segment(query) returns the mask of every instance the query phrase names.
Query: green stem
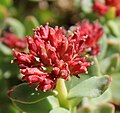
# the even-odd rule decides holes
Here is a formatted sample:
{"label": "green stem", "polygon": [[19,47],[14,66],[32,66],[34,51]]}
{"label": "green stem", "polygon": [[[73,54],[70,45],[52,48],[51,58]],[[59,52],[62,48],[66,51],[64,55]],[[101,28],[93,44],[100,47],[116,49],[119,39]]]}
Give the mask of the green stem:
{"label": "green stem", "polygon": [[68,93],[67,90],[64,80],[65,79],[61,79],[61,78],[57,80],[56,90],[58,91],[58,96],[57,96],[61,107],[67,108],[68,109],[69,108],[69,104],[67,98]]}
{"label": "green stem", "polygon": [[77,113],[76,108],[77,107],[71,107],[70,109],[70,113]]}
{"label": "green stem", "polygon": [[57,80],[56,91],[57,89],[58,95],[57,96],[61,107],[62,107],[66,108],[70,110],[70,113],[76,113],[77,112],[76,109],[76,104],[74,102],[78,102],[78,98],[76,101],[75,100],[71,101],[73,100],[69,100],[67,99],[68,93],[65,83],[64,79],[61,79],[61,78]]}

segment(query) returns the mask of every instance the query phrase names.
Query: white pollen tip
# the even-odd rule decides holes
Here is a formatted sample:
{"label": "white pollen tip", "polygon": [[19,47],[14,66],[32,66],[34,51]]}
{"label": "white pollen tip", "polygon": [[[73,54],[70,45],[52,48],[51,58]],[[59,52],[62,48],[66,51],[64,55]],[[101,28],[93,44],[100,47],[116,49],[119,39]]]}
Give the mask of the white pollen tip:
{"label": "white pollen tip", "polygon": [[38,88],[35,88],[36,91],[38,91]]}
{"label": "white pollen tip", "polygon": [[15,60],[11,60],[11,63],[15,62],[13,61]]}

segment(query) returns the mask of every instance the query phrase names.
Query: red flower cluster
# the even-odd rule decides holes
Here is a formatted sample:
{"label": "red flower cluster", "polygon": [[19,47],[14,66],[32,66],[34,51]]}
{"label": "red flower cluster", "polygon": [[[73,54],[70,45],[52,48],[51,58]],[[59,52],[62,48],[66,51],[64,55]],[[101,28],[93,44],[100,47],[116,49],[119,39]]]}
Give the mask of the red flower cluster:
{"label": "red flower cluster", "polygon": [[[16,58],[13,62],[17,63],[21,69],[20,70],[21,73],[25,75],[22,79],[29,82],[31,86],[32,85],[37,84],[39,85],[36,88],[37,90],[40,89],[45,92],[46,91],[55,88],[57,79],[62,78],[66,80],[68,80],[71,73],[74,77],[75,76],[79,77],[78,74],[83,73],[87,73],[87,67],[89,67],[92,63],[86,61],[87,57],[82,53],[89,47],[92,48],[94,44],[100,37],[99,28],[97,24],[91,25],[87,22],[86,21],[85,25],[80,25],[76,27],[77,29],[69,36],[67,38],[63,29],[58,27],[52,28],[47,25],[45,27],[41,26],[35,30],[34,29],[34,33],[33,37],[26,36],[29,50],[29,53],[21,53],[15,50],[14,51],[14,55]],[[93,36],[92,32],[93,33],[95,34]],[[85,28],[84,29],[84,30],[81,29]],[[88,32],[88,37],[87,35]]]}
{"label": "red flower cluster", "polygon": [[95,2],[93,6],[93,8],[94,12],[95,12],[103,16],[105,15],[108,10],[108,7],[106,5],[99,2]]}
{"label": "red flower cluster", "polygon": [[25,39],[21,39],[16,36],[15,34],[11,33],[4,33],[3,38],[0,39],[1,42],[10,48],[14,48],[20,50],[21,51],[25,49],[27,45],[26,40]]}
{"label": "red flower cluster", "polygon": [[79,32],[80,33],[80,37],[86,36],[86,40],[83,45],[83,49],[84,47],[83,51],[85,52],[85,49],[87,53],[87,50],[90,54],[91,55],[98,55],[99,51],[100,53],[99,44],[98,46],[97,41],[101,38],[103,34],[103,30],[102,29],[98,23],[97,21],[92,24],[89,23],[89,21],[84,21],[80,24],[79,22],[76,26],[76,32]]}
{"label": "red flower cluster", "polygon": [[116,10],[116,16],[120,16],[120,0],[105,0],[105,4],[95,1],[93,6],[93,10],[97,13],[103,16],[106,14],[109,9],[109,7],[114,7]]}

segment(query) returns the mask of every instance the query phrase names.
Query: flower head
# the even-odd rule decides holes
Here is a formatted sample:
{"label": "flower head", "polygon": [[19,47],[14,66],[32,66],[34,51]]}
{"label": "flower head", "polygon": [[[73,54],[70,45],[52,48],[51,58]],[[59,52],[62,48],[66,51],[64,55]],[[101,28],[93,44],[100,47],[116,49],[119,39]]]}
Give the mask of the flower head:
{"label": "flower head", "polygon": [[[14,56],[17,58],[13,61],[18,64],[20,68],[20,72],[24,75],[22,79],[29,82],[31,86],[32,85],[37,84],[39,85],[35,88],[37,89],[41,89],[42,91],[46,91],[55,88],[57,79],[61,78],[67,80],[68,80],[71,73],[74,76],[78,77],[78,74],[85,73],[87,73],[87,67],[88,67],[93,63],[89,62],[86,62],[87,58],[85,55],[81,54],[84,50],[84,48],[82,47],[87,47],[89,46],[92,47],[90,43],[92,43],[88,41],[84,35],[80,35],[80,31],[75,32],[71,35],[67,37],[66,37],[62,28],[57,28],[59,27],[52,28],[47,25],[45,27],[41,26],[35,30],[34,31],[33,37],[27,36],[27,40],[29,51],[29,53],[22,53],[15,50],[14,51]],[[95,32],[98,33],[96,27],[94,28],[95,25],[90,28],[91,29],[95,28],[94,29],[94,33]],[[100,37],[96,36],[95,36],[95,42]],[[83,46],[84,45],[86,45],[89,44],[88,46]]]}
{"label": "flower head", "polygon": [[15,34],[11,33],[5,33],[4,32],[3,37],[0,41],[4,44],[10,48],[14,48],[20,50],[21,51],[25,49],[27,45],[26,40],[25,39],[21,39],[16,36]]}
{"label": "flower head", "polygon": [[104,15],[107,13],[108,9],[108,7],[106,5],[99,2],[95,2],[93,6],[93,11],[103,16]]}
{"label": "flower head", "polygon": [[120,16],[120,0],[105,0],[105,3],[100,3],[102,2],[95,1],[93,5],[93,11],[103,16],[107,14],[106,13],[110,10],[108,9],[112,7],[115,8],[115,12],[116,16]]}
{"label": "flower head", "polygon": [[[80,35],[77,36],[80,37],[85,37],[85,41],[84,42],[81,46],[81,48],[83,48],[83,52],[87,51],[92,55],[97,55],[99,52],[99,45],[97,44],[98,40],[102,37],[103,33],[103,31],[101,27],[96,20],[93,24],[89,23],[90,22],[86,20],[81,23],[79,23],[76,25],[76,29],[75,32]],[[82,49],[78,49],[81,50],[82,50]]]}

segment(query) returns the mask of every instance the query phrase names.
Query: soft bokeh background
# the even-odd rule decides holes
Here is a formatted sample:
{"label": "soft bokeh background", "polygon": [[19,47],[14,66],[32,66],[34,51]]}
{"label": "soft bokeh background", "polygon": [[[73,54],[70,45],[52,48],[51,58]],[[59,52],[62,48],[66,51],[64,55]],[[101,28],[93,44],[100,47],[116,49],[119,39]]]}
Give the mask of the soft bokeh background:
{"label": "soft bokeh background", "polygon": [[[120,19],[119,17],[115,18],[110,18],[109,14],[107,17],[100,16],[92,11],[93,0],[0,0],[0,39],[4,37],[4,32],[9,32],[14,34],[20,38],[25,38],[26,35],[32,35],[32,29],[33,29],[40,25],[45,25],[48,21],[51,27],[52,26],[63,26],[67,29],[74,25],[78,22],[84,20],[82,19],[87,19],[91,22],[95,20],[99,21],[101,23],[105,33],[102,40],[100,41],[101,47],[101,53],[98,57],[100,64],[101,68],[101,72],[104,74],[114,75],[113,78],[114,83],[113,81],[111,88],[112,96],[113,98],[109,102],[113,103],[115,105],[116,109],[116,113],[120,113],[119,111],[120,109],[120,82],[120,29]],[[0,113],[22,113],[21,111],[16,108],[8,97],[8,90],[12,88],[12,87],[21,83],[21,75],[18,68],[16,64],[11,64],[11,60],[15,57],[13,57],[12,49],[11,49],[2,43],[0,41]],[[97,0],[100,1],[105,1],[103,0]]]}

